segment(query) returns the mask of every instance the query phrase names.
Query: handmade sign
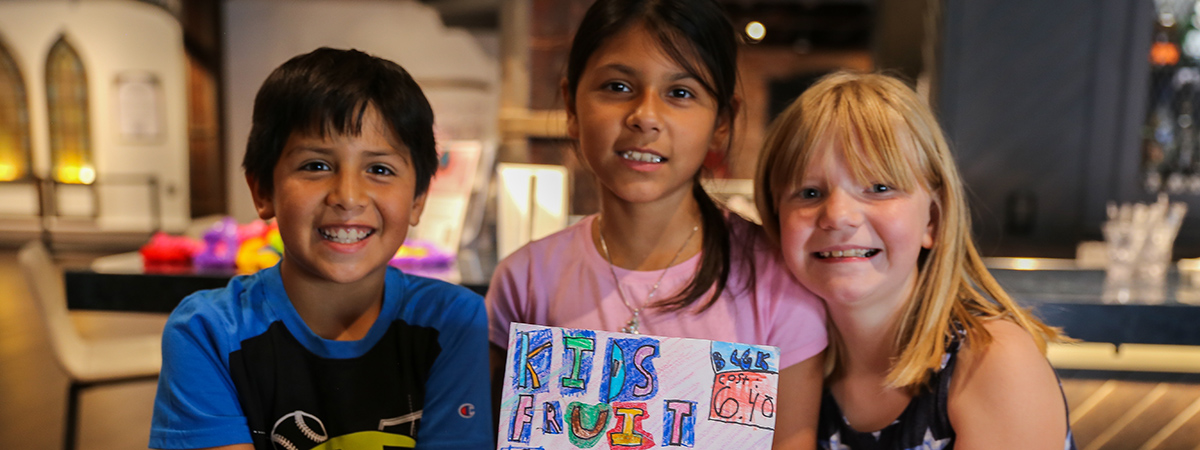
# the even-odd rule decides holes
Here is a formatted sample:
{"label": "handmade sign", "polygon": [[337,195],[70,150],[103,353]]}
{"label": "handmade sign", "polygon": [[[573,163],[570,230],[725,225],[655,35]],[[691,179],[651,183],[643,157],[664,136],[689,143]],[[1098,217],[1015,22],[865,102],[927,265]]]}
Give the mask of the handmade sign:
{"label": "handmade sign", "polygon": [[498,449],[647,449],[659,447],[676,447],[702,449],[770,449],[775,421],[779,351],[775,347],[681,338],[670,338],[512,323],[510,332],[499,424]]}

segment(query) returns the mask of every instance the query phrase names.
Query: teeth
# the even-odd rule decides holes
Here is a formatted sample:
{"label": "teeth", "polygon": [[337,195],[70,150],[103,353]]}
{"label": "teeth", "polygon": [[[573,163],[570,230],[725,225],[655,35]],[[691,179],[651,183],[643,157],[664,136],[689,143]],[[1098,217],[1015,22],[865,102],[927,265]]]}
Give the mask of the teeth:
{"label": "teeth", "polygon": [[853,249],[849,250],[845,250],[825,252],[818,252],[818,256],[821,258],[828,258],[835,257],[833,258],[848,257],[865,257],[872,256],[877,253],[877,249]]}
{"label": "teeth", "polygon": [[338,243],[345,244],[349,244],[357,242],[372,234],[373,232],[355,228],[339,228],[337,229],[320,229],[319,232],[325,239]]}
{"label": "teeth", "polygon": [[665,161],[665,158],[650,153],[640,152],[630,150],[620,153],[620,156],[625,159],[642,162],[657,163],[661,163]]}

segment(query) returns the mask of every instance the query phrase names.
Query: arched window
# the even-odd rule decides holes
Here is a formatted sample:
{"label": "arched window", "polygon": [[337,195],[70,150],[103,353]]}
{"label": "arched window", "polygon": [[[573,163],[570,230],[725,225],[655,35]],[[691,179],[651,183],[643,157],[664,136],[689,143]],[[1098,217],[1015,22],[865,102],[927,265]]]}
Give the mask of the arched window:
{"label": "arched window", "polygon": [[31,157],[28,105],[24,81],[13,58],[4,43],[0,40],[0,182],[18,180],[28,177]]}
{"label": "arched window", "polygon": [[58,182],[76,184],[90,184],[95,178],[94,167],[92,163],[87,78],[85,69],[77,53],[63,36],[52,47],[47,58],[46,80],[52,169],[52,177]]}

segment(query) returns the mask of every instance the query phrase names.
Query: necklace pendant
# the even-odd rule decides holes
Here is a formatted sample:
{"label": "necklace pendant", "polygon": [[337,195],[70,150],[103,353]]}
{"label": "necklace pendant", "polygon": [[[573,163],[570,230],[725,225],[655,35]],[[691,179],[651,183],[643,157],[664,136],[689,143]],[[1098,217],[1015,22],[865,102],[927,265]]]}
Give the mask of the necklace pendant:
{"label": "necklace pendant", "polygon": [[640,334],[639,329],[639,319],[638,314],[635,313],[627,322],[621,330],[622,332],[635,335]]}

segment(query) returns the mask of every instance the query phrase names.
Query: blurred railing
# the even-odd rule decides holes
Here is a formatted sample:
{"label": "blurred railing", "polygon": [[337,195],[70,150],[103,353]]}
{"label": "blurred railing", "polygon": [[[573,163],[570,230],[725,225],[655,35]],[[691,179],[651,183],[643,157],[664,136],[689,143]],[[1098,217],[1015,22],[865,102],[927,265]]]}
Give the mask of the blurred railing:
{"label": "blurred railing", "polygon": [[[48,248],[52,248],[54,223],[61,218],[81,217],[77,215],[66,215],[60,205],[60,192],[65,187],[86,189],[90,205],[89,213],[82,217],[92,220],[99,218],[104,211],[104,199],[99,191],[107,186],[145,186],[148,197],[149,219],[149,234],[162,230],[161,184],[156,174],[107,174],[96,178],[92,183],[86,184],[65,183],[49,178],[34,176],[0,183],[0,185],[16,185],[25,184],[32,185],[36,192],[36,210],[35,215],[38,225],[40,239]],[[107,201],[115,201],[111,198]]]}

